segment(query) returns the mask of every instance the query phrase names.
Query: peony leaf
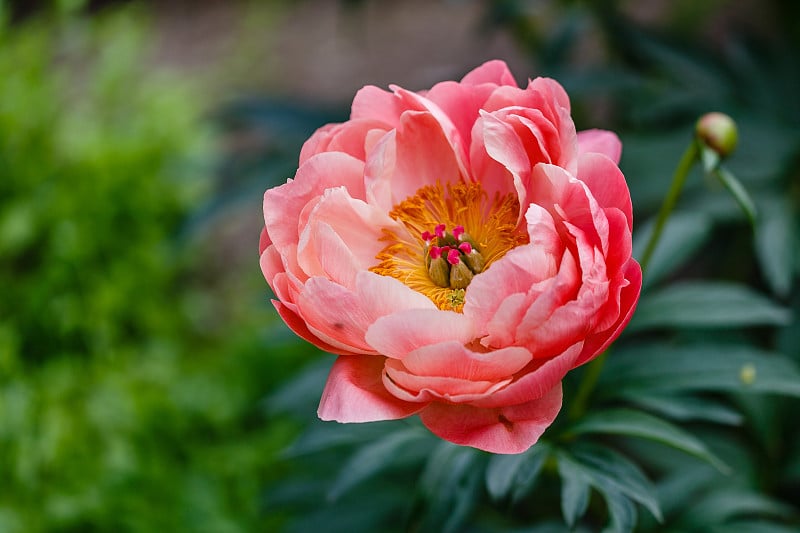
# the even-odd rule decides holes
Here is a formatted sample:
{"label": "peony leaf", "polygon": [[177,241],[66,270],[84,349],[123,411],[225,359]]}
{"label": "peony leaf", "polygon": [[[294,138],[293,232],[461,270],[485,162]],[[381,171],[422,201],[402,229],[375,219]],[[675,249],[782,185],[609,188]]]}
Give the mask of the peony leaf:
{"label": "peony leaf", "polygon": [[[380,439],[364,446],[354,453],[341,469],[337,478],[330,489],[327,496],[330,501],[335,501],[355,486],[380,472],[396,462],[399,454],[409,452],[412,445],[429,439],[427,433],[419,427],[411,427],[392,432]],[[427,450],[423,449],[419,455],[423,457]]]}
{"label": "peony leaf", "polygon": [[650,391],[634,391],[623,394],[625,399],[647,410],[655,412],[669,418],[680,421],[707,421],[721,424],[737,426],[742,423],[743,417],[738,411],[718,401],[694,396],[669,394]]}
{"label": "peony leaf", "polygon": [[656,496],[654,486],[634,463],[620,454],[604,446],[583,443],[573,446],[569,451],[561,450],[557,454],[560,469],[562,460],[572,464],[568,467],[580,470],[588,477],[590,485],[602,493],[615,492],[641,504],[648,509],[658,521],[662,521],[662,516]]}
{"label": "peony leaf", "polygon": [[783,199],[771,198],[761,205],[760,215],[755,228],[755,251],[765,280],[769,285],[773,292],[779,296],[787,296],[791,288],[792,276],[794,243],[796,238],[796,227],[788,205]]}
{"label": "peony leaf", "polygon": [[676,467],[668,468],[664,477],[660,479],[656,490],[660,504],[665,516],[670,517],[682,512],[697,500],[698,494],[702,493],[719,484],[720,475],[716,470],[709,466],[684,463],[682,467]]}
{"label": "peony leaf", "polygon": [[637,410],[620,408],[608,410],[590,414],[573,425],[567,432],[577,435],[591,433],[612,434],[638,437],[655,441],[673,447],[710,463],[721,471],[727,471],[728,467],[712,453],[708,449],[701,441],[679,427],[664,420]]}
{"label": "peony leaf", "polygon": [[637,521],[637,513],[636,508],[632,501],[618,492],[617,491],[605,489],[600,491],[603,495],[606,501],[609,511],[611,522],[605,531],[623,533],[631,532],[635,528]]}
{"label": "peony leaf", "polygon": [[628,328],[629,331],[668,327],[691,328],[714,327],[730,327],[764,325],[786,325],[790,320],[790,314],[788,310],[775,304],[765,297],[741,285],[717,282],[683,282],[647,295],[643,295]]}
{"label": "peony leaf", "polygon": [[562,481],[561,490],[561,507],[564,518],[568,526],[572,528],[577,520],[585,513],[589,502],[590,488],[590,484],[591,478],[579,465],[572,461],[568,460],[560,460],[558,463],[558,471]]}
{"label": "peony leaf", "polygon": [[738,520],[716,525],[706,530],[709,533],[727,533],[734,531],[738,533],[797,533],[797,526],[785,525],[765,520],[749,519],[751,520]]}
{"label": "peony leaf", "polygon": [[[710,237],[712,228],[712,219],[703,213],[673,212],[664,227],[663,231],[650,259],[643,281],[644,286],[650,286],[662,279],[684,264]],[[633,248],[634,257],[641,258],[652,233],[654,224],[650,221],[635,233]]]}
{"label": "peony leaf", "polygon": [[513,503],[520,501],[524,496],[528,494],[533,487],[546,461],[551,455],[551,447],[546,443],[540,442],[524,453],[527,458],[518,471],[515,480],[515,485],[511,494]]}
{"label": "peony leaf", "polygon": [[445,533],[458,531],[463,522],[472,509],[478,496],[484,469],[481,462],[486,456],[474,449],[455,445],[443,440],[431,453],[420,480],[420,488],[427,501],[428,509],[421,523],[417,529],[421,531],[441,531]]}
{"label": "peony leaf", "polygon": [[523,454],[499,455],[493,455],[490,459],[487,467],[486,476],[486,483],[487,489],[491,497],[495,500],[501,500],[508,494],[514,484],[518,470],[527,457]]}
{"label": "peony leaf", "polygon": [[800,398],[800,372],[794,362],[782,355],[764,351],[745,345],[721,345],[709,344],[686,346],[670,346],[659,343],[633,346],[618,350],[608,360],[600,379],[600,391],[606,395],[619,397],[634,391],[643,393],[682,390],[767,393],[783,394]]}
{"label": "peony leaf", "polygon": [[309,429],[299,436],[282,454],[286,457],[296,457],[319,452],[334,448],[368,442],[381,436],[397,427],[396,421],[379,422],[372,424],[363,424],[352,426],[328,424],[317,420],[311,423]]}
{"label": "peony leaf", "polygon": [[487,490],[494,500],[500,500],[511,494],[512,499],[516,500],[524,495],[530,488],[538,475],[545,460],[549,456],[550,446],[541,441],[522,454],[500,455],[492,455],[487,466],[486,477]]}
{"label": "peony leaf", "polygon": [[756,515],[765,517],[788,518],[792,516],[793,512],[792,508],[784,503],[776,501],[760,493],[744,488],[724,488],[712,492],[707,496],[696,502],[680,517],[680,524],[692,524],[705,529],[712,524],[726,524],[735,518],[743,518]]}

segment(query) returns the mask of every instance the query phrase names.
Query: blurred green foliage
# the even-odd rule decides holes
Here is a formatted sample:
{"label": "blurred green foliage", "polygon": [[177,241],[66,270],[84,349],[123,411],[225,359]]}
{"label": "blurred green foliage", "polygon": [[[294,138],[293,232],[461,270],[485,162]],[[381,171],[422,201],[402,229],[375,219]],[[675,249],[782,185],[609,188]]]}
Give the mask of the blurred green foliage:
{"label": "blurred green foliage", "polygon": [[[13,25],[0,24],[0,407],[0,532],[48,531],[248,531],[272,528],[258,501],[262,485],[281,473],[274,466],[275,455],[291,433],[291,422],[268,423],[258,398],[285,374],[281,360],[302,358],[309,350],[277,331],[257,267],[228,274],[219,250],[224,235],[204,208],[215,187],[219,145],[208,117],[209,101],[200,90],[149,65],[147,19],[132,9],[85,17],[59,9]],[[253,228],[252,238],[241,244],[254,261],[258,230]]]}

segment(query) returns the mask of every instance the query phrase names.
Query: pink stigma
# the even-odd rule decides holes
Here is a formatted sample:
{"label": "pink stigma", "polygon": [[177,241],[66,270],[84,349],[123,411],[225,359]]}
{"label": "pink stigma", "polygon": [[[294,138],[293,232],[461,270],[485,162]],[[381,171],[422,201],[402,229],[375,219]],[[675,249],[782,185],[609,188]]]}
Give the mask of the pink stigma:
{"label": "pink stigma", "polygon": [[465,230],[463,226],[459,225],[460,226],[455,226],[452,231],[453,235],[457,240],[461,240],[461,237],[465,231]]}
{"label": "pink stigma", "polygon": [[451,265],[455,265],[459,263],[460,261],[459,256],[459,252],[457,249],[451,248],[448,253],[447,256],[447,260]]}
{"label": "pink stigma", "polygon": [[[470,243],[468,242],[462,242],[458,247],[458,249],[462,252],[467,255],[471,253],[472,253],[472,247]],[[455,229],[454,232],[455,234]]]}
{"label": "pink stigma", "polygon": [[428,231],[424,231],[421,235],[421,237],[425,243],[429,245],[433,238],[433,235]]}
{"label": "pink stigma", "polygon": [[429,251],[430,258],[434,260],[438,259],[441,257],[442,253],[442,248],[437,246],[432,246]]}
{"label": "pink stigma", "polygon": [[440,238],[444,238],[445,234],[445,230],[446,228],[445,224],[440,224],[435,227],[435,235]]}

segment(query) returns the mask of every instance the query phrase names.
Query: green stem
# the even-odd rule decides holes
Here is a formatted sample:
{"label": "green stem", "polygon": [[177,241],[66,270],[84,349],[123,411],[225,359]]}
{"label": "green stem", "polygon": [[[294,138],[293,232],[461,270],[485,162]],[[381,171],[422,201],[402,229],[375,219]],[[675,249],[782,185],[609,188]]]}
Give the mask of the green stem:
{"label": "green stem", "polygon": [[692,165],[698,160],[699,155],[697,142],[693,140],[684,153],[673,176],[672,183],[660,210],[652,233],[646,247],[640,263],[642,271],[645,271],[660,238],[666,223],[677,202],[679,196],[683,188]]}
{"label": "green stem", "polygon": [[588,400],[597,383],[609,350],[606,350],[598,357],[587,366],[586,372],[580,384],[568,414],[569,419],[573,420],[577,420],[585,413]]}
{"label": "green stem", "polygon": [[[693,140],[684,153],[675,171],[670,188],[660,210],[652,233],[646,247],[640,263],[643,272],[644,272],[659,241],[665,225],[676,204],[693,164],[698,160],[699,152],[697,141]],[[571,420],[577,420],[585,413],[588,401],[596,385],[608,354],[607,350],[589,364],[576,394],[568,415]]]}

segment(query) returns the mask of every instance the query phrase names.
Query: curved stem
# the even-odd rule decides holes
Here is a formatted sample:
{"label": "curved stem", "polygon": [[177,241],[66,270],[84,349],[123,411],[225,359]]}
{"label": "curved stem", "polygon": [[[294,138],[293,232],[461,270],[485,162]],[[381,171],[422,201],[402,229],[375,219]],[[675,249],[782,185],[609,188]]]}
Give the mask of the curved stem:
{"label": "curved stem", "polygon": [[692,165],[697,161],[699,155],[697,142],[693,140],[684,153],[673,176],[672,183],[665,199],[658,214],[654,229],[650,237],[640,262],[641,268],[644,273],[660,238],[667,220],[673,210],[685,183]]}
{"label": "curved stem", "polygon": [[600,375],[609,350],[606,350],[587,366],[586,372],[580,384],[568,414],[569,419],[576,420],[580,418],[586,410],[588,400],[598,380]]}

